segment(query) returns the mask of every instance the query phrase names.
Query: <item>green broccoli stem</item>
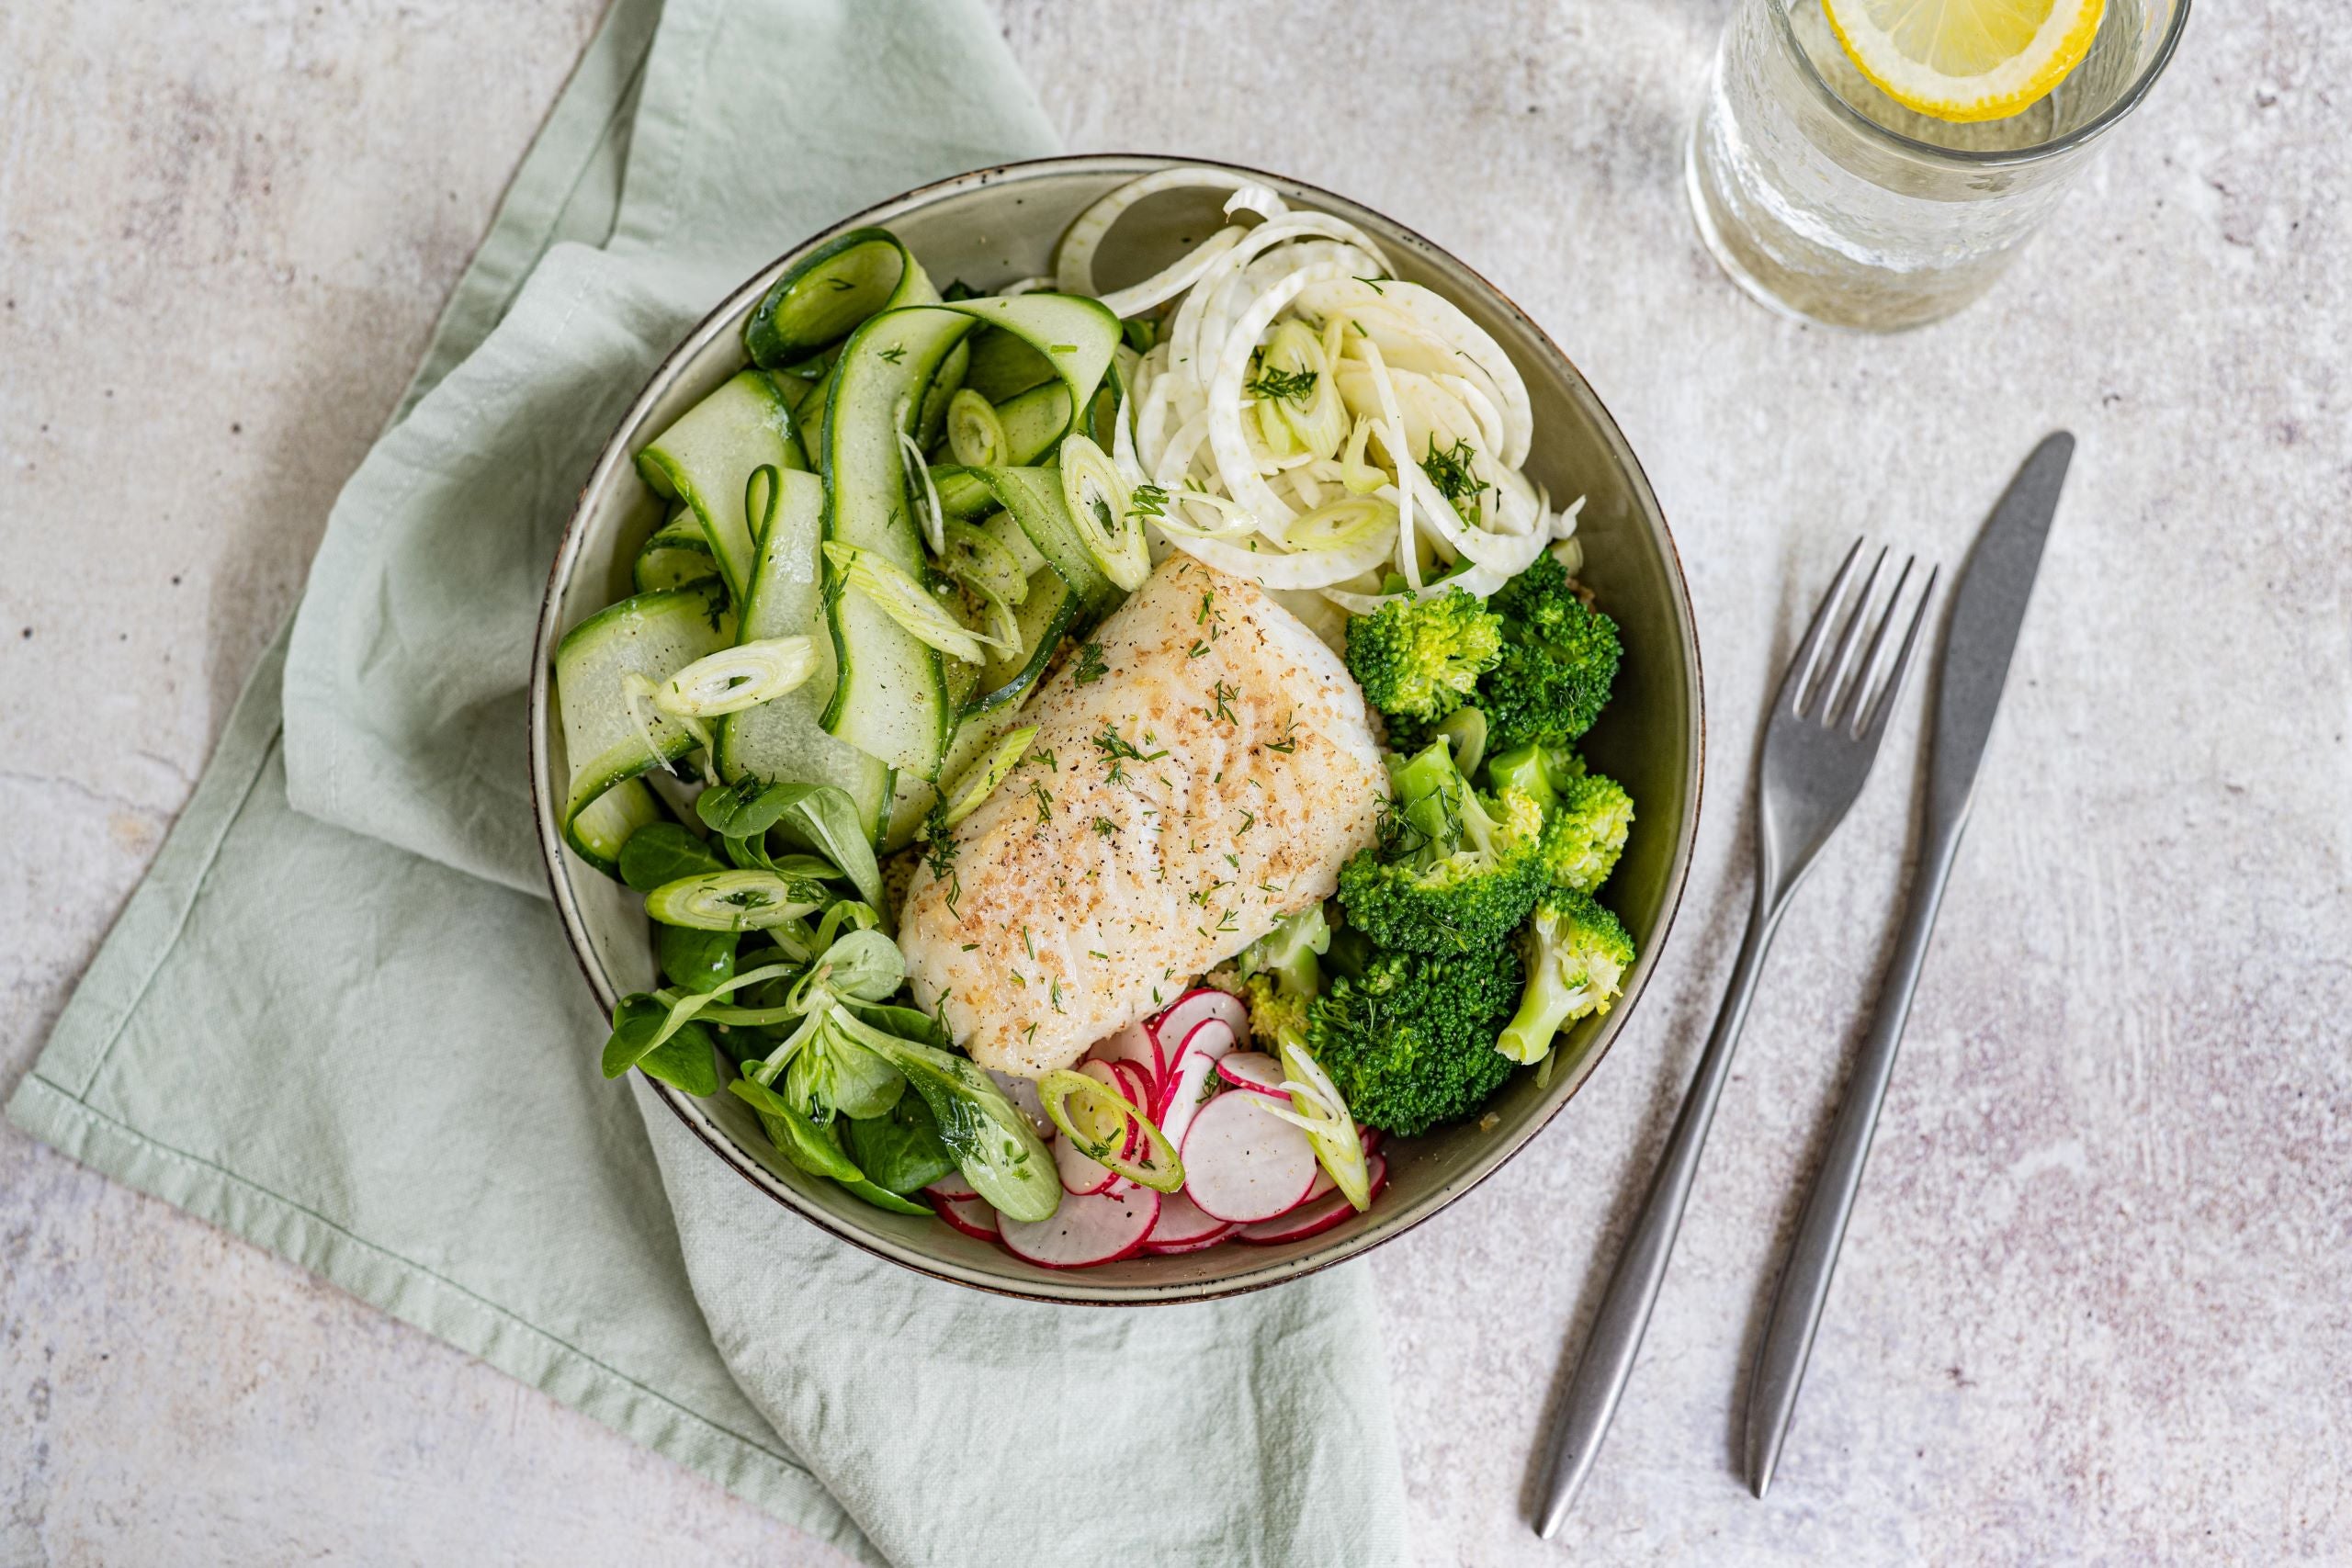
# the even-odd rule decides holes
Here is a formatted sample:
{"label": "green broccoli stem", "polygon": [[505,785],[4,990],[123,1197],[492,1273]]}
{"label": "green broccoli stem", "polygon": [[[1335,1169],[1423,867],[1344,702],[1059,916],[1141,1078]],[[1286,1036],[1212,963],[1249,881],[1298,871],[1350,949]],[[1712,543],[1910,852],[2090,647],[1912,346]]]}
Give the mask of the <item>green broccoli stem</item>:
{"label": "green broccoli stem", "polygon": [[1551,952],[1539,950],[1529,965],[1529,976],[1519,1009],[1497,1039],[1496,1050],[1521,1065],[1536,1062],[1549,1054],[1555,1039],[1575,1004],[1579,991],[1564,984]]}
{"label": "green broccoli stem", "polygon": [[1306,1000],[1319,995],[1322,988],[1322,971],[1317,956],[1311,946],[1300,942],[1291,951],[1283,953],[1272,969],[1279,988],[1285,994]]}

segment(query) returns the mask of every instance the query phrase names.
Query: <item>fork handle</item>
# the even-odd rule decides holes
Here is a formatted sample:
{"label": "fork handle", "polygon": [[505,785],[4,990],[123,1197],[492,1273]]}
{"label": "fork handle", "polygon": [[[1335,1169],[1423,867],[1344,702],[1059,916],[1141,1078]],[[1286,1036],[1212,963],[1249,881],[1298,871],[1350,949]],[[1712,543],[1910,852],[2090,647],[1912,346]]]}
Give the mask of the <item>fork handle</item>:
{"label": "fork handle", "polygon": [[1780,1455],[1856,1197],[1915,989],[1928,951],[1945,886],[1956,854],[1962,824],[1955,820],[1933,839],[1920,865],[1874,1015],[1838,1113],[1826,1156],[1808,1196],[1757,1355],[1745,1426],[1744,1455],[1747,1478],[1756,1497],[1764,1497]]}
{"label": "fork handle", "polygon": [[1646,1196],[1603,1299],[1561,1408],[1555,1418],[1548,1470],[1536,1530],[1547,1540],[1559,1530],[1596,1457],[1628,1381],[1666,1271],[1701,1154],[1766,954],[1786,903],[1786,889],[1774,893],[1760,876],[1750,918],[1721,1008]]}

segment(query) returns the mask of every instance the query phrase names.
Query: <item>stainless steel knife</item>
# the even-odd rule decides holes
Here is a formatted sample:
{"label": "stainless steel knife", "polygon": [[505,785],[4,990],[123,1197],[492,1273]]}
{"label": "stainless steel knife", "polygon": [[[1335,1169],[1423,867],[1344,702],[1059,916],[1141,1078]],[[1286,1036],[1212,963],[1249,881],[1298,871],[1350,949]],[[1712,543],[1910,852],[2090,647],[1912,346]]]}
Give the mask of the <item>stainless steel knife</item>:
{"label": "stainless steel knife", "polygon": [[1918,978],[1971,804],[1973,791],[2075,444],[2070,433],[2046,435],[2026,460],[1984,524],[1954,593],[1944,637],[1934,706],[1925,840],[1893,960],[1837,1119],[1827,1156],[1810,1193],[1769,1318],[1752,1376],[1744,1445],[1747,1479],[1758,1498],[1765,1495],[1780,1455]]}

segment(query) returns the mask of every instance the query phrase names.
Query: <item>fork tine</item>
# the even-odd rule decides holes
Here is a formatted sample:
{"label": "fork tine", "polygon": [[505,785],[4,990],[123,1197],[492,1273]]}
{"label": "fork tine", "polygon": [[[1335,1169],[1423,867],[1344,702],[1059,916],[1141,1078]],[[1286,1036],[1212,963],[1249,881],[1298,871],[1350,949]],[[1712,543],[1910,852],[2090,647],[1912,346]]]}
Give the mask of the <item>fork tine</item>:
{"label": "fork tine", "polygon": [[1863,711],[1867,718],[1858,718],[1854,733],[1858,739],[1881,733],[1901,692],[1933,596],[1939,570],[1931,566],[1905,632],[1898,656],[1883,685]]}
{"label": "fork tine", "polygon": [[1851,613],[1847,620],[1830,665],[1801,712],[1810,714],[1817,710],[1824,723],[1830,723],[1839,692],[1846,682],[1855,650],[1860,644],[1869,617],[1872,594],[1890,551],[1883,546],[1856,597]]}
{"label": "fork tine", "polygon": [[1805,635],[1791,661],[1777,700],[1793,713],[1801,714],[1821,649],[1866,540],[1858,536],[1819,604]]}
{"label": "fork tine", "polygon": [[1875,691],[1883,654],[1903,601],[1904,592],[1917,562],[1916,557],[1906,558],[1877,620],[1867,651],[1852,673],[1852,677],[1838,693],[1824,721],[1833,728],[1844,728],[1853,721],[1852,733],[1858,737],[1862,732],[1859,718],[1868,711],[1870,695]]}

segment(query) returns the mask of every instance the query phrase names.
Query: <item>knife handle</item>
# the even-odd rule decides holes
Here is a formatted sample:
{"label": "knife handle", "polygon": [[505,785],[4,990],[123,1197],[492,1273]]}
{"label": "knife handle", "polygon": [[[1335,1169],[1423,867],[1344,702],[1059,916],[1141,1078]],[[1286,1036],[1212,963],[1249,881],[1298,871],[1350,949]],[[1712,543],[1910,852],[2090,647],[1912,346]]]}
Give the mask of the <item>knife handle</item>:
{"label": "knife handle", "polygon": [[1537,1533],[1548,1540],[1563,1528],[1575,1498],[1592,1466],[1630,1378],[1668,1267],[1718,1099],[1728,1076],[1733,1054],[1792,886],[1784,880],[1760,872],[1750,918],[1719,1012],[1644,1201],[1606,1291],[1561,1406],[1554,1417],[1543,1497],[1535,1522]]}
{"label": "knife handle", "polygon": [[1957,851],[1961,824],[1957,821],[1933,840],[1918,871],[1874,1018],[1861,1046],[1835,1123],[1828,1150],[1810,1192],[1777,1291],[1752,1371],[1744,1444],[1746,1475],[1754,1495],[1763,1498],[1777,1464],[1854,1203],[1918,976],[1924,965],[1945,886]]}

